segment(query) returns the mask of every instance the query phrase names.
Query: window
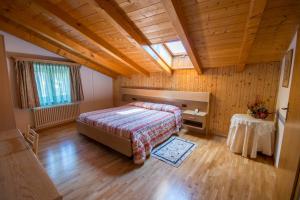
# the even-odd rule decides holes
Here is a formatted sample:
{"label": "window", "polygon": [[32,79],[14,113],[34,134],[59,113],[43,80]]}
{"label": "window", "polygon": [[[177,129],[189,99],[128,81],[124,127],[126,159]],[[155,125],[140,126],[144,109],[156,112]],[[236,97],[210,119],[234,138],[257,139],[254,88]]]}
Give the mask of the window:
{"label": "window", "polygon": [[166,46],[172,54],[174,56],[182,55],[186,55],[187,54],[185,49],[181,41],[175,41],[171,42],[165,43]]}
{"label": "window", "polygon": [[149,47],[148,45],[144,45],[143,47],[153,59],[155,59],[163,68],[167,68],[169,67],[166,63],[166,61],[162,60],[161,56],[156,55],[159,54],[152,48],[154,47]]}
{"label": "window", "polygon": [[[152,46],[144,45],[143,47],[148,53],[150,55],[164,68],[173,68],[175,63],[178,63],[178,59],[180,60],[182,58],[179,58],[178,57],[187,55],[186,51],[181,41],[173,41],[171,42],[155,44],[150,45]],[[174,59],[176,59],[177,57],[177,60]]]}
{"label": "window", "polygon": [[71,91],[70,74],[70,70],[68,66],[59,64],[34,63],[33,64],[34,70],[34,74],[36,82],[39,100],[40,102],[40,106],[49,106],[58,104],[71,103]]}
{"label": "window", "polygon": [[152,47],[160,56],[170,67],[172,63],[172,57],[163,44],[155,44],[150,46],[152,46]]}

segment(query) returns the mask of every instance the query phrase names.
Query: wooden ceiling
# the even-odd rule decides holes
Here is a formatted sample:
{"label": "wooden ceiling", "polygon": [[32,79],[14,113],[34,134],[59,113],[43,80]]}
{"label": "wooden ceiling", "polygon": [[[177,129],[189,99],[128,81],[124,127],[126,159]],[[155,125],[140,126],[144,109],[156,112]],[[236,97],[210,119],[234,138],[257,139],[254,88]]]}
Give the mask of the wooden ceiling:
{"label": "wooden ceiling", "polygon": [[0,29],[88,67],[92,68],[112,77],[123,76],[129,77],[137,72],[147,76],[150,72],[164,71],[170,75],[173,70],[160,61],[157,54],[158,59],[153,58],[145,49],[152,51],[151,44],[167,42],[177,40],[181,40],[185,47],[190,61],[200,75],[205,68],[233,66],[237,65],[241,71],[245,68],[245,64],[280,61],[300,21],[300,0],[294,0],[0,0]]}

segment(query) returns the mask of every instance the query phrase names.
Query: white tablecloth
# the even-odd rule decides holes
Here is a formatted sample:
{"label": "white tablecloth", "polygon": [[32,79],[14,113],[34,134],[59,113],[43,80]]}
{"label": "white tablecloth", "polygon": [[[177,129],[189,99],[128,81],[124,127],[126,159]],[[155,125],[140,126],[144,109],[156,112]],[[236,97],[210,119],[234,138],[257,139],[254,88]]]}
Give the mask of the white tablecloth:
{"label": "white tablecloth", "polygon": [[247,157],[249,154],[251,158],[256,158],[257,152],[261,152],[264,154],[271,156],[274,150],[274,144],[275,126],[273,121],[269,121],[258,119],[246,114],[235,114],[231,119],[231,123],[227,141],[227,145],[229,146],[230,151],[237,153],[242,153],[242,156]]}

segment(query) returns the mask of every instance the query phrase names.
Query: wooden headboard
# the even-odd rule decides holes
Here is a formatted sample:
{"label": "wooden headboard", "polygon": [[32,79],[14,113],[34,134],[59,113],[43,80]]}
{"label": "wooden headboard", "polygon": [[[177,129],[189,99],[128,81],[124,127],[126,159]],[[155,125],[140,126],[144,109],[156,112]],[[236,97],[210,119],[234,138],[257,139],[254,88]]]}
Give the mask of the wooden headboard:
{"label": "wooden headboard", "polygon": [[174,105],[184,110],[188,109],[193,110],[197,108],[200,111],[209,113],[210,92],[193,92],[183,91],[161,90],[143,89],[125,88],[121,88],[120,92],[121,94],[121,104],[124,104],[135,101],[144,101],[158,103],[164,103]]}

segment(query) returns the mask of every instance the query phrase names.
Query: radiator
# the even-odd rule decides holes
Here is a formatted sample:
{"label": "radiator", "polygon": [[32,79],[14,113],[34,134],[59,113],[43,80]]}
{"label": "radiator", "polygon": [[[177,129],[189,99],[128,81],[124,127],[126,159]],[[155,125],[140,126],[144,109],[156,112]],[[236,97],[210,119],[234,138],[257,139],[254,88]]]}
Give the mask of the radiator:
{"label": "radiator", "polygon": [[75,104],[70,104],[60,105],[48,107],[41,107],[33,108],[33,113],[35,129],[37,130],[50,127],[68,122],[75,120],[79,114],[79,104],[77,103],[73,103]]}

